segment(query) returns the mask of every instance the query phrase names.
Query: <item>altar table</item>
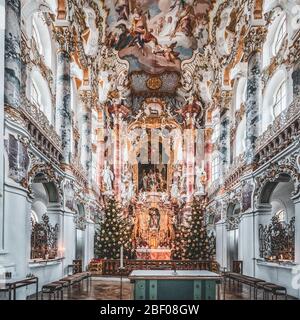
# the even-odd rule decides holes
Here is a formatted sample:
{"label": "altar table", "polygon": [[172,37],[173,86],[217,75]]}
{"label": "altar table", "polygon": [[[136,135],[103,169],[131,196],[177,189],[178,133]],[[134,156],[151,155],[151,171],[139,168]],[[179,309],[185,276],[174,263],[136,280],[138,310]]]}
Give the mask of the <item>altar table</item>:
{"label": "altar table", "polygon": [[137,300],[217,300],[217,285],[221,283],[221,276],[212,272],[204,270],[179,270],[175,272],[172,270],[136,270],[131,272],[129,278],[134,285],[134,299]]}

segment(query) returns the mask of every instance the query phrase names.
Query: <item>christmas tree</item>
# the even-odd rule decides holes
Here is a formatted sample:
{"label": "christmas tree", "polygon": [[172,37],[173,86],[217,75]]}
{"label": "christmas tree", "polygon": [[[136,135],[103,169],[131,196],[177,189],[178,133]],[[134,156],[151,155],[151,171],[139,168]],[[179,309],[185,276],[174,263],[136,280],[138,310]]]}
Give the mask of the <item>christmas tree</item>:
{"label": "christmas tree", "polygon": [[207,230],[204,219],[204,215],[206,204],[204,197],[201,199],[194,199],[191,209],[191,214],[187,221],[187,226],[183,225],[179,225],[176,229],[175,234],[175,238],[173,244],[173,248],[172,253],[173,259],[178,260],[213,260],[215,253],[215,239],[214,235],[208,235]]}
{"label": "christmas tree", "polygon": [[186,259],[186,249],[187,245],[188,229],[187,227],[183,225],[180,225],[176,227],[175,232],[175,237],[173,242],[172,251],[172,256],[174,260],[182,260]]}
{"label": "christmas tree", "polygon": [[108,197],[106,200],[104,219],[100,222],[98,227],[95,233],[95,257],[102,259],[120,259],[120,249],[123,244],[124,259],[130,259],[134,257],[134,253],[135,251],[132,245],[132,234],[133,226],[130,221],[122,216],[121,209],[120,205],[117,202],[114,197]]}
{"label": "christmas tree", "polygon": [[189,225],[187,235],[186,258],[192,260],[213,260],[215,253],[215,240],[214,236],[208,236],[204,218],[204,214],[206,205],[206,202],[204,198],[200,199],[195,198],[192,204],[191,210],[192,208],[191,214],[189,218]]}

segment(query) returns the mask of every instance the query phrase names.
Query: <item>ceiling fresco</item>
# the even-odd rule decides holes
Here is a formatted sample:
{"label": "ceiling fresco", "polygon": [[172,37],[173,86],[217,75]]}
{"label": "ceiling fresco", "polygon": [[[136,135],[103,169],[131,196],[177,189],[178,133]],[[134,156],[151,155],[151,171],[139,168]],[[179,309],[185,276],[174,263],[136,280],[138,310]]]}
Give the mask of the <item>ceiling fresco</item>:
{"label": "ceiling fresco", "polygon": [[143,71],[148,73],[157,74],[164,72],[181,72],[181,62],[192,57],[195,49],[201,50],[207,44],[208,40],[209,11],[212,9],[213,0],[104,0],[104,6],[107,11],[106,24],[106,45],[117,50],[120,58],[129,61],[129,72],[138,71]]}

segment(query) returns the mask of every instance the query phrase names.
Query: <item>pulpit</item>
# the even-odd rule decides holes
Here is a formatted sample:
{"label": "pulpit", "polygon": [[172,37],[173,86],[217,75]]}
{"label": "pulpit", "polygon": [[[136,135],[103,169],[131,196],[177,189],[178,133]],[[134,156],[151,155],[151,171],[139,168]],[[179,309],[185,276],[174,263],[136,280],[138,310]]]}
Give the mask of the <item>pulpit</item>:
{"label": "pulpit", "polygon": [[135,300],[216,300],[218,295],[218,286],[221,282],[221,276],[212,272],[204,270],[180,270],[176,271],[170,270],[136,270],[131,272],[129,278],[133,284],[133,295]]}

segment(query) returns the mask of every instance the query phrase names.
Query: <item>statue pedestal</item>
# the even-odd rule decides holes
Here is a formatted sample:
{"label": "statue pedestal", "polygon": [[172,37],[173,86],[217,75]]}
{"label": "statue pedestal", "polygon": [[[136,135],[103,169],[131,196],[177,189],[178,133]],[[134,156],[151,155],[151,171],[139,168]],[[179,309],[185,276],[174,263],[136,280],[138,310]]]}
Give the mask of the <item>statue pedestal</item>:
{"label": "statue pedestal", "polygon": [[141,248],[136,250],[137,259],[146,260],[171,260],[171,251],[172,250],[163,248],[151,249]]}

